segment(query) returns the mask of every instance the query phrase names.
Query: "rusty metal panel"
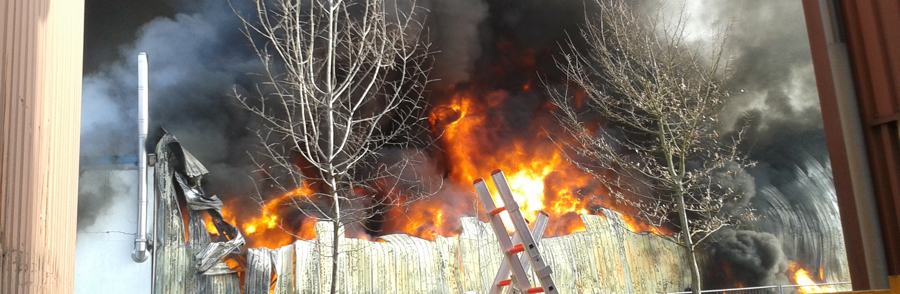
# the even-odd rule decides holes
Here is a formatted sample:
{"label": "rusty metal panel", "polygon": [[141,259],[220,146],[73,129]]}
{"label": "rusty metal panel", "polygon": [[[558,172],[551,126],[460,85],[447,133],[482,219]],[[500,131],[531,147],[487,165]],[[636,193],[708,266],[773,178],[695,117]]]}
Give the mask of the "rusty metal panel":
{"label": "rusty metal panel", "polygon": [[[469,291],[486,294],[488,282],[492,281],[500,262],[500,250],[488,225],[473,218],[462,219],[463,230],[459,237],[439,237],[433,242],[404,235],[391,235],[382,237],[383,242],[341,238],[339,259],[338,288],[340,293],[465,293]],[[606,217],[589,215],[582,217],[588,231],[559,237],[544,238],[539,245],[547,263],[552,269],[560,293],[660,293],[683,289],[689,283],[687,279],[685,251],[664,237],[629,232],[622,217],[612,211],[606,211]],[[327,293],[330,288],[331,245],[330,240],[332,224],[323,222],[316,225],[318,239],[311,241],[299,241],[279,249],[253,248],[248,251],[245,293],[268,293],[271,286],[274,293]],[[237,293],[233,292],[216,292],[213,288],[209,293]],[[273,269],[276,277],[274,286],[272,282]],[[533,273],[528,273],[534,286]],[[211,275],[208,279],[224,279]]]}
{"label": "rusty metal panel", "polygon": [[575,262],[573,252],[579,249],[570,246],[569,238],[561,237],[555,238],[544,238],[541,242],[541,247],[543,254],[548,266],[553,270],[554,281],[559,293],[577,293],[576,283],[577,275],[572,266]]}
{"label": "rusty metal panel", "polygon": [[0,293],[72,293],[74,284],[76,217],[78,179],[84,22],[84,0],[6,0],[0,10],[0,256]]}
{"label": "rusty metal panel", "polygon": [[[332,247],[335,236],[333,222],[320,222],[315,224],[317,239],[298,242],[276,249],[250,248],[246,256],[244,293],[328,293],[332,282],[331,270],[336,262],[338,269],[335,285],[340,293],[485,293],[499,268],[502,257],[497,239],[489,225],[472,216],[460,219],[462,231],[459,237],[439,237],[433,242],[402,234],[382,236],[380,242],[345,238],[342,226],[336,235],[339,240],[337,262],[333,259]],[[543,238],[539,245],[546,262],[551,268],[560,293],[643,293],[664,292],[681,289],[687,284],[685,251],[665,237],[629,232],[623,216],[603,209],[604,216],[586,215],[581,217],[587,231],[559,237]],[[239,293],[235,276],[220,260],[244,242],[240,235],[227,242],[212,242],[199,209],[216,212],[220,209],[216,198],[204,196],[198,185],[201,172],[189,179],[186,171],[173,168],[183,166],[180,161],[190,157],[171,135],[166,134],[157,146],[157,190],[158,196],[157,231],[158,237],[156,280],[158,293]],[[179,201],[187,201],[188,236],[186,240]],[[194,162],[194,172],[205,170],[199,162]],[[529,274],[532,284],[536,286],[533,272]]]}
{"label": "rusty metal panel", "polygon": [[[575,262],[574,267],[577,274],[577,279],[575,279],[575,285],[577,289],[577,293],[599,293],[599,291],[605,287],[600,283],[596,271],[593,270],[600,261],[595,255],[593,250],[580,250],[578,254],[572,254]],[[574,249],[575,248],[589,249],[593,247],[593,241],[587,233],[576,233],[569,236]]]}
{"label": "rusty metal panel", "polygon": [[604,289],[625,289],[631,285],[626,280],[626,272],[623,243],[621,238],[622,229],[617,223],[608,221],[608,218],[611,214],[604,212],[607,217],[589,216],[581,216],[582,220],[587,230],[595,240],[594,245],[595,256],[604,262],[598,264],[597,270],[599,271],[598,276],[604,277]]}
{"label": "rusty metal panel", "polygon": [[609,243],[608,236],[605,231],[607,222],[601,222],[600,218],[582,216],[582,220],[589,235],[592,239],[592,245],[590,249],[598,260],[608,261],[596,264],[594,270],[599,279],[598,282],[606,288],[618,288],[620,284],[615,262],[609,262],[613,256],[618,256],[618,254],[613,254],[609,252],[613,247],[606,245]]}

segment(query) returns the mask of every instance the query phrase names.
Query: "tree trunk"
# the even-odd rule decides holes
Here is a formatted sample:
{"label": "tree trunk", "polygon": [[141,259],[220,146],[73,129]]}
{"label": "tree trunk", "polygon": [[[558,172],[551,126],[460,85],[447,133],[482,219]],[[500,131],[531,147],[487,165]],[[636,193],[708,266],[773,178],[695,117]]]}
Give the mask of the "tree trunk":
{"label": "tree trunk", "polygon": [[687,250],[690,261],[691,273],[692,274],[691,281],[692,294],[700,294],[701,289],[700,285],[701,281],[697,260],[693,246]]}
{"label": "tree trunk", "polygon": [[331,285],[330,294],[337,294],[337,276],[339,264],[338,256],[339,252],[338,250],[340,237],[340,222],[334,220],[333,225],[333,231],[332,254],[332,260],[331,281]]}
{"label": "tree trunk", "polygon": [[682,234],[684,245],[687,250],[687,254],[689,259],[691,271],[691,290],[693,294],[700,294],[701,288],[701,282],[698,265],[695,254],[695,249],[691,239],[691,231],[689,227],[684,198],[684,192],[681,186],[679,186],[676,195],[678,207],[678,214],[682,229]]}
{"label": "tree trunk", "polygon": [[342,235],[340,231],[342,216],[341,218],[340,200],[338,194],[336,182],[334,175],[333,165],[329,164],[329,170],[330,172],[326,179],[330,182],[331,196],[333,200],[334,214],[332,219],[333,227],[332,238],[333,236],[331,247],[332,259],[331,282],[330,294],[337,294],[337,279],[339,263],[339,246]]}

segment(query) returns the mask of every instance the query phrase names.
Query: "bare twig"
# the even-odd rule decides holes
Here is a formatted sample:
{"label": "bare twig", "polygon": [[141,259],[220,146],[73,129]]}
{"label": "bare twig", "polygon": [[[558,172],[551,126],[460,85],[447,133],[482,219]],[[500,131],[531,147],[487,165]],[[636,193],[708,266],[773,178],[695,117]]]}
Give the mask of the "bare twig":
{"label": "bare twig", "polygon": [[[585,52],[580,52],[570,40],[567,52],[556,64],[566,75],[568,83],[584,91],[584,106],[579,108],[572,103],[573,95],[568,90],[550,89],[553,103],[561,109],[555,116],[572,136],[572,140],[554,140],[565,152],[566,158],[582,170],[591,174],[608,189],[618,202],[635,208],[633,217],[657,226],[666,225],[677,228],[679,236],[671,239],[686,248],[692,267],[692,291],[700,292],[700,275],[694,253],[697,245],[722,228],[733,225],[752,217],[750,209],[736,210],[729,205],[743,196],[742,192],[720,186],[720,181],[751,165],[736,149],[741,136],[727,140],[717,134],[718,118],[728,93],[722,86],[730,74],[724,57],[724,37],[708,52],[693,48],[686,40],[684,33],[686,17],[683,13],[668,23],[659,15],[646,15],[635,9],[629,1],[596,1],[600,13],[589,20],[580,33],[589,46]],[[593,133],[584,121],[585,113],[597,114],[605,120],[604,130]]]}

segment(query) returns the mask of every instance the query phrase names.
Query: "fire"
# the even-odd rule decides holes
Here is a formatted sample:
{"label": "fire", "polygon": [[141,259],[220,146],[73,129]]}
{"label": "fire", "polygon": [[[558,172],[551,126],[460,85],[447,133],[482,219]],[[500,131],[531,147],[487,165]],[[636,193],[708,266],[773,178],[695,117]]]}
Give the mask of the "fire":
{"label": "fire", "polygon": [[[556,125],[550,111],[553,106],[547,103],[538,106],[540,111],[531,118],[531,126],[510,128],[508,120],[498,114],[498,110],[511,102],[509,93],[504,91],[481,92],[476,89],[450,89],[451,96],[448,102],[432,109],[428,120],[432,130],[439,138],[439,144],[444,153],[444,159],[447,175],[445,181],[450,182],[452,191],[442,191],[436,196],[389,211],[376,234],[406,233],[423,239],[434,240],[438,235],[451,236],[459,233],[459,217],[483,215],[471,184],[473,179],[482,178],[489,182],[492,171],[499,169],[504,171],[514,196],[525,218],[532,222],[540,211],[547,211],[551,218],[544,236],[561,236],[585,229],[578,215],[599,214],[600,206],[622,211],[604,189],[589,175],[584,173],[568,161],[548,135],[551,131],[543,127]],[[288,244],[296,239],[311,239],[315,237],[314,221],[305,216],[297,217],[294,204],[297,197],[314,197],[315,193],[307,182],[302,187],[271,199],[262,204],[262,211],[254,217],[235,220],[229,215],[225,220],[241,228],[251,246],[275,248]],[[655,234],[673,234],[664,228],[658,228],[626,217],[629,230],[636,232],[649,232]],[[508,230],[513,228],[507,212],[500,214]],[[507,132],[514,129],[517,134],[498,137],[498,133]],[[499,195],[491,182],[487,183],[493,195]],[[224,210],[242,209],[229,204]],[[522,90],[531,91],[530,81]],[[504,205],[496,196],[497,206]]]}
{"label": "fire", "polygon": [[[313,222],[302,219],[299,226],[295,226],[291,221],[285,219],[284,215],[296,210],[295,205],[297,198],[307,198],[314,197],[314,192],[306,182],[300,187],[263,203],[258,216],[249,218],[237,218],[232,214],[234,210],[240,210],[237,201],[226,203],[222,213],[225,221],[235,225],[239,228],[252,247],[265,247],[273,249],[287,245],[298,239],[311,239],[315,237]],[[210,233],[217,234],[216,230],[207,216],[205,216],[207,229]]]}
{"label": "fire", "polygon": [[641,222],[627,215],[622,215],[626,222],[627,227],[630,231],[638,233],[643,232],[649,232],[656,235],[673,235],[674,233],[664,228],[653,226],[649,224]]}
{"label": "fire", "polygon": [[[833,293],[838,291],[834,287],[828,286],[815,286],[816,282],[810,277],[808,271],[802,268],[795,262],[790,264],[790,271],[794,273],[793,276],[794,283],[802,286],[798,289],[800,293]],[[820,267],[819,273],[822,272]]]}
{"label": "fire", "polygon": [[210,216],[206,213],[201,214],[204,220],[207,229],[209,233],[216,235],[220,234],[219,233],[212,221]]}
{"label": "fire", "polygon": [[[426,239],[434,239],[435,235],[455,234],[456,218],[467,215],[484,215],[476,201],[471,185],[472,179],[483,178],[489,182],[491,172],[497,168],[503,170],[524,217],[533,221],[540,210],[547,211],[552,217],[544,236],[564,235],[585,229],[577,215],[597,213],[599,207],[615,207],[614,201],[605,197],[605,193],[591,176],[583,173],[565,159],[556,144],[548,138],[548,131],[538,127],[530,127],[510,141],[500,141],[491,134],[501,132],[505,121],[493,114],[511,97],[505,90],[480,93],[473,89],[461,90],[451,89],[453,95],[449,102],[434,108],[429,117],[429,122],[435,134],[440,135],[440,144],[445,153],[445,159],[448,164],[448,179],[459,187],[467,187],[466,193],[455,193],[454,197],[470,197],[464,201],[455,200],[450,202],[439,197],[413,204],[411,208],[405,211],[406,217],[394,217],[395,222],[386,224],[387,230],[403,232]],[[665,234],[670,232],[627,218],[631,231]],[[534,125],[552,126],[552,116],[531,118],[545,121]],[[500,214],[508,230],[514,228],[506,212]],[[498,195],[492,183],[486,183],[493,194]],[[503,205],[502,201],[496,196],[497,206]]]}

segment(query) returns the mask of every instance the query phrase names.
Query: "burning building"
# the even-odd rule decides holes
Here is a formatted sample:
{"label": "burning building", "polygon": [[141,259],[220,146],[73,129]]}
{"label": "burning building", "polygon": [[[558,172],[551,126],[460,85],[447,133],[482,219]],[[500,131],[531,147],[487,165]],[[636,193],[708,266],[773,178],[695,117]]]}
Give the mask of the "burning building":
{"label": "burning building", "polygon": [[[297,240],[276,248],[257,247],[243,251],[244,235],[222,219],[222,204],[215,195],[207,195],[195,185],[209,172],[172,136],[166,133],[156,147],[157,161],[155,171],[157,201],[154,288],[156,293],[238,293],[243,286],[243,293],[321,293],[330,290],[332,226],[323,222],[314,224],[313,239]],[[462,228],[458,236],[425,235],[430,241],[402,233],[377,236],[375,241],[342,237],[337,282],[339,293],[462,293],[470,291],[482,293],[493,280],[502,257],[496,237],[487,224],[473,217],[465,217],[457,220]],[[689,283],[683,271],[687,268],[683,249],[658,234],[632,232],[635,227],[618,213],[598,207],[594,215],[584,214],[579,217],[583,225],[581,231],[556,237],[543,238],[539,245],[551,269],[560,293],[642,293],[669,292],[682,289]],[[257,230],[243,229],[252,241]]]}
{"label": "burning building", "polygon": [[[553,215],[545,242],[576,242],[577,236],[594,236],[589,220],[605,214],[609,219],[620,220],[603,208],[629,212],[603,196],[606,192],[563,160],[548,136],[557,133],[538,71],[550,81],[558,80],[551,63],[566,32],[575,32],[585,12],[582,1],[560,1],[549,6],[539,1],[461,1],[454,3],[435,1],[432,5],[433,38],[442,51],[435,62],[434,76],[443,80],[433,85],[428,123],[433,134],[440,134],[440,152],[432,152],[427,169],[445,178],[446,184],[436,197],[411,204],[409,209],[366,221],[345,232],[353,244],[358,237],[385,242],[359,241],[360,247],[376,247],[393,252],[409,252],[404,246],[424,246],[426,253],[445,244],[462,244],[462,236],[477,236],[478,221],[468,218],[483,215],[471,193],[470,181],[498,168],[505,170],[525,212],[532,215],[544,209]],[[766,32],[762,38],[746,30],[736,30],[735,39],[743,40],[734,57],[745,70],[739,79],[741,92],[733,111],[751,111],[750,121],[758,136],[752,154],[763,166],[742,181],[756,184],[743,187],[756,193],[751,200],[765,218],[749,229],[762,230],[772,235],[735,232],[715,253],[731,267],[757,276],[749,277],[731,275],[721,279],[706,278],[727,285],[788,282],[789,259],[798,261],[818,281],[844,280],[840,240],[827,157],[815,106],[804,108],[806,93],[787,84],[799,84],[808,48],[790,42],[796,25],[770,21],[780,30]],[[159,59],[169,60],[159,72],[168,76],[160,82],[158,100],[152,101],[151,113],[211,167],[206,192],[219,195],[223,202],[222,219],[234,225],[253,249],[254,261],[266,262],[262,252],[294,245],[294,251],[323,252],[317,246],[320,235],[315,220],[292,214],[283,202],[316,188],[302,185],[290,193],[264,193],[262,204],[249,199],[254,185],[248,183],[247,153],[253,137],[245,128],[255,123],[228,106],[227,97],[218,91],[233,86],[249,89],[253,80],[240,75],[253,70],[238,66],[250,64],[245,53],[228,51],[228,61],[200,56],[195,52],[221,52],[234,47],[233,23],[206,16],[223,14],[218,4],[207,4],[211,13],[185,14],[147,24],[134,47],[152,47],[156,44],[182,44],[151,49],[164,52]],[[770,3],[762,5],[746,4],[711,5],[739,11],[751,10],[766,15],[797,10],[797,5]],[[189,240],[219,229],[214,226],[191,227],[189,210],[178,207]],[[670,229],[626,221],[629,231],[668,234]],[[190,247],[183,237],[172,239],[174,252]],[[432,256],[461,256],[466,250],[448,249]],[[321,261],[308,261],[309,268],[316,264],[319,272],[325,270]],[[628,256],[630,249],[601,256]],[[92,77],[93,83],[108,78],[104,73]],[[755,24],[763,21],[749,17],[740,21]],[[720,269],[724,263],[709,263],[709,268]],[[266,281],[265,270],[253,276]],[[234,283],[233,274],[224,274],[228,283]],[[89,143],[117,141],[92,138]],[[765,259],[762,267],[749,261]],[[623,273],[632,266],[616,265]],[[463,265],[459,270],[477,277]],[[641,236],[649,241],[666,237]],[[413,237],[390,237],[403,232]],[[406,260],[392,255],[383,260]],[[744,104],[765,104],[755,109]],[[759,44],[766,43],[779,45],[772,48]],[[580,274],[584,271],[560,270]],[[121,72],[111,71],[109,78]]]}

